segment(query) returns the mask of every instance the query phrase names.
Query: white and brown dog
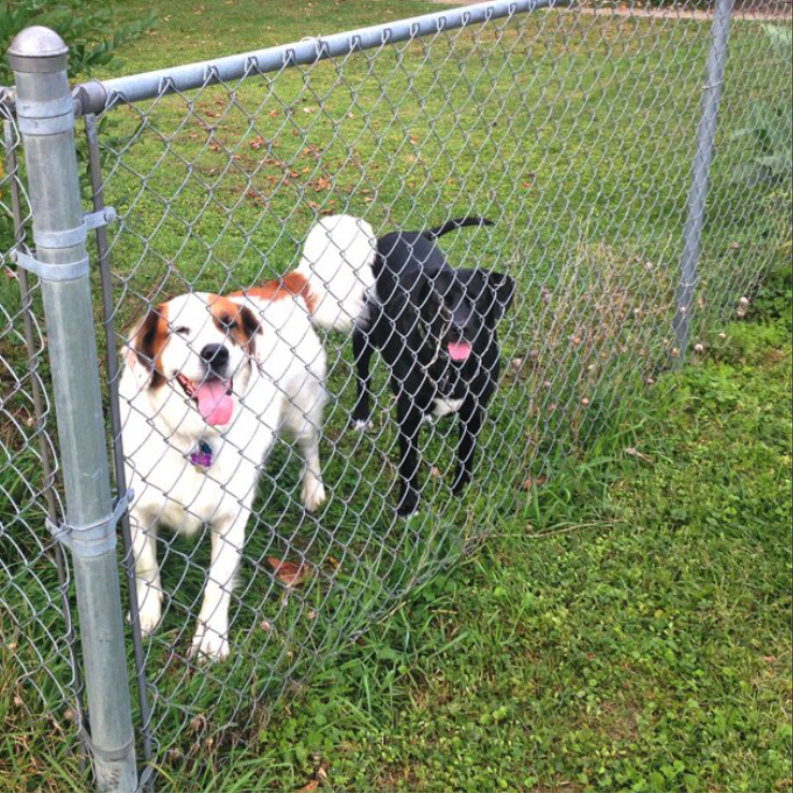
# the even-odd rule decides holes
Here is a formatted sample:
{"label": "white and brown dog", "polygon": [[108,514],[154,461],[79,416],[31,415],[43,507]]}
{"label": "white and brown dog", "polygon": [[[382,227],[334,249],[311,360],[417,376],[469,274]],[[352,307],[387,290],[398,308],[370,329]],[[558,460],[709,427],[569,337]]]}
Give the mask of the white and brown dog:
{"label": "white and brown dog", "polygon": [[156,531],[159,523],[188,536],[207,524],[212,532],[211,562],[190,654],[221,660],[229,654],[229,609],[232,585],[245,542],[245,532],[260,473],[277,434],[284,429],[295,437],[305,459],[301,498],[307,510],[316,510],[325,498],[319,459],[319,438],[325,399],[326,353],[312,325],[339,330],[350,329],[363,308],[367,290],[372,287],[376,239],[368,222],[337,215],[317,223],[307,236],[299,268],[283,278],[227,297],[203,293],[184,294],[153,308],[132,333],[124,353],[126,364],[119,385],[128,483],[135,495],[130,511],[140,624],[144,636],[150,634],[161,620],[163,595],[156,552]]}

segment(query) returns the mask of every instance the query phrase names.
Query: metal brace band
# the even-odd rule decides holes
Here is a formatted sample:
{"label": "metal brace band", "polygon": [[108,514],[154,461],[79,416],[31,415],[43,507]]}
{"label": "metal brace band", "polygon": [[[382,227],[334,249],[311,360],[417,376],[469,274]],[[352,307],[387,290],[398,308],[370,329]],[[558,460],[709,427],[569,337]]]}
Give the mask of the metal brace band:
{"label": "metal brace band", "polygon": [[90,558],[97,557],[114,549],[116,544],[116,526],[120,518],[127,509],[129,504],[133,497],[133,490],[129,490],[117,499],[112,513],[99,521],[85,526],[72,526],[65,523],[57,526],[47,519],[46,524],[48,529],[57,541],[64,545],[76,556],[83,558]]}
{"label": "metal brace band", "polygon": [[11,258],[17,265],[45,280],[56,281],[67,281],[85,277],[89,274],[89,259],[87,255],[79,261],[62,264],[54,264],[42,262],[29,255],[18,250],[12,252]]}
{"label": "metal brace band", "polygon": [[81,225],[73,229],[61,231],[39,231],[34,227],[34,239],[37,246],[48,248],[67,248],[86,242],[88,231],[106,226],[116,221],[118,216],[116,210],[112,207],[107,207],[97,212],[84,214]]}
{"label": "metal brace band", "polygon": [[19,130],[24,134],[39,136],[53,135],[73,130],[75,125],[75,117],[73,107],[67,114],[45,118],[35,118],[18,115],[17,122]]}
{"label": "metal brace band", "polygon": [[87,730],[81,728],[80,734],[83,741],[91,753],[93,755],[107,761],[121,761],[128,757],[130,752],[135,746],[134,736],[129,742],[116,749],[105,749],[97,746],[92,740]]}

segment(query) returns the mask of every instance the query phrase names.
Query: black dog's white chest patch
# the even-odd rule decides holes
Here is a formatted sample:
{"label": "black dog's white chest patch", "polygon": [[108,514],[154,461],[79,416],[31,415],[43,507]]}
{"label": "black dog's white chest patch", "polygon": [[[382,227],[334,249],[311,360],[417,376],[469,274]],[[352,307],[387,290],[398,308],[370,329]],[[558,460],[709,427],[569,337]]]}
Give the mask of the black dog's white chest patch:
{"label": "black dog's white chest patch", "polygon": [[438,418],[440,418],[457,412],[463,404],[464,399],[435,398],[434,402],[433,415]]}

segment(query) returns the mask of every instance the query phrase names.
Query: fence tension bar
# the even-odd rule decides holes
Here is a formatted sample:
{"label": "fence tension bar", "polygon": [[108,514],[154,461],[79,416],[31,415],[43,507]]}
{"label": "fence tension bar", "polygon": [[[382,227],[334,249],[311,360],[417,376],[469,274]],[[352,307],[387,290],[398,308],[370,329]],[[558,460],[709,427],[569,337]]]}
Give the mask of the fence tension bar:
{"label": "fence tension bar", "polygon": [[[121,439],[122,427],[118,396],[119,368],[116,332],[114,324],[113,282],[110,266],[110,252],[106,224],[96,227],[96,240],[101,287],[108,383],[110,395],[110,421],[112,436],[113,467],[117,492],[125,492],[127,488]],[[127,577],[127,593],[140,718],[141,745],[144,765],[140,778],[141,790],[152,793],[154,778],[152,762],[154,757],[151,723],[151,711],[148,699],[146,675],[146,659],[140,627],[130,522],[128,513],[123,513],[120,519],[120,532],[122,537],[124,565]],[[97,120],[94,114],[84,116],[84,123],[94,215],[101,215],[108,211],[117,214],[105,205]]]}
{"label": "fence tension bar", "polygon": [[[82,212],[74,132],[75,116],[66,72],[68,49],[58,34],[44,27],[30,27],[16,36],[9,50],[9,60],[15,75],[17,116],[27,163],[29,193],[36,247],[35,258],[22,255],[23,266],[33,264],[40,275],[61,454],[67,523],[75,527],[106,526],[108,517],[113,515],[87,254],[84,234],[88,226]],[[119,580],[114,546],[102,544],[95,554],[73,553],[72,557],[84,666],[93,763],[97,790],[109,793],[134,793],[138,785]]]}
{"label": "fence tension bar", "polygon": [[711,32],[712,39],[707,61],[705,82],[703,88],[701,117],[698,131],[697,146],[692,168],[692,178],[688,201],[688,214],[684,231],[684,248],[681,260],[673,325],[676,340],[673,355],[676,365],[681,366],[685,362],[690,336],[691,310],[695,291],[698,284],[698,263],[701,247],[705,208],[709,187],[710,170],[714,153],[714,145],[732,12],[735,0],[716,0],[716,4]]}

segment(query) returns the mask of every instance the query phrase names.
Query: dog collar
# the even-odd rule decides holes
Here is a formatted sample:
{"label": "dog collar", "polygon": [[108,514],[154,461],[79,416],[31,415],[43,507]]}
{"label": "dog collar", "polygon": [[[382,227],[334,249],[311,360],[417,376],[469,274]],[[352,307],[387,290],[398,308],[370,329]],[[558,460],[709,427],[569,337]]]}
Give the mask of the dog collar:
{"label": "dog collar", "polygon": [[190,455],[190,462],[199,470],[206,470],[213,464],[213,451],[210,445],[204,440],[200,440],[196,447]]}

